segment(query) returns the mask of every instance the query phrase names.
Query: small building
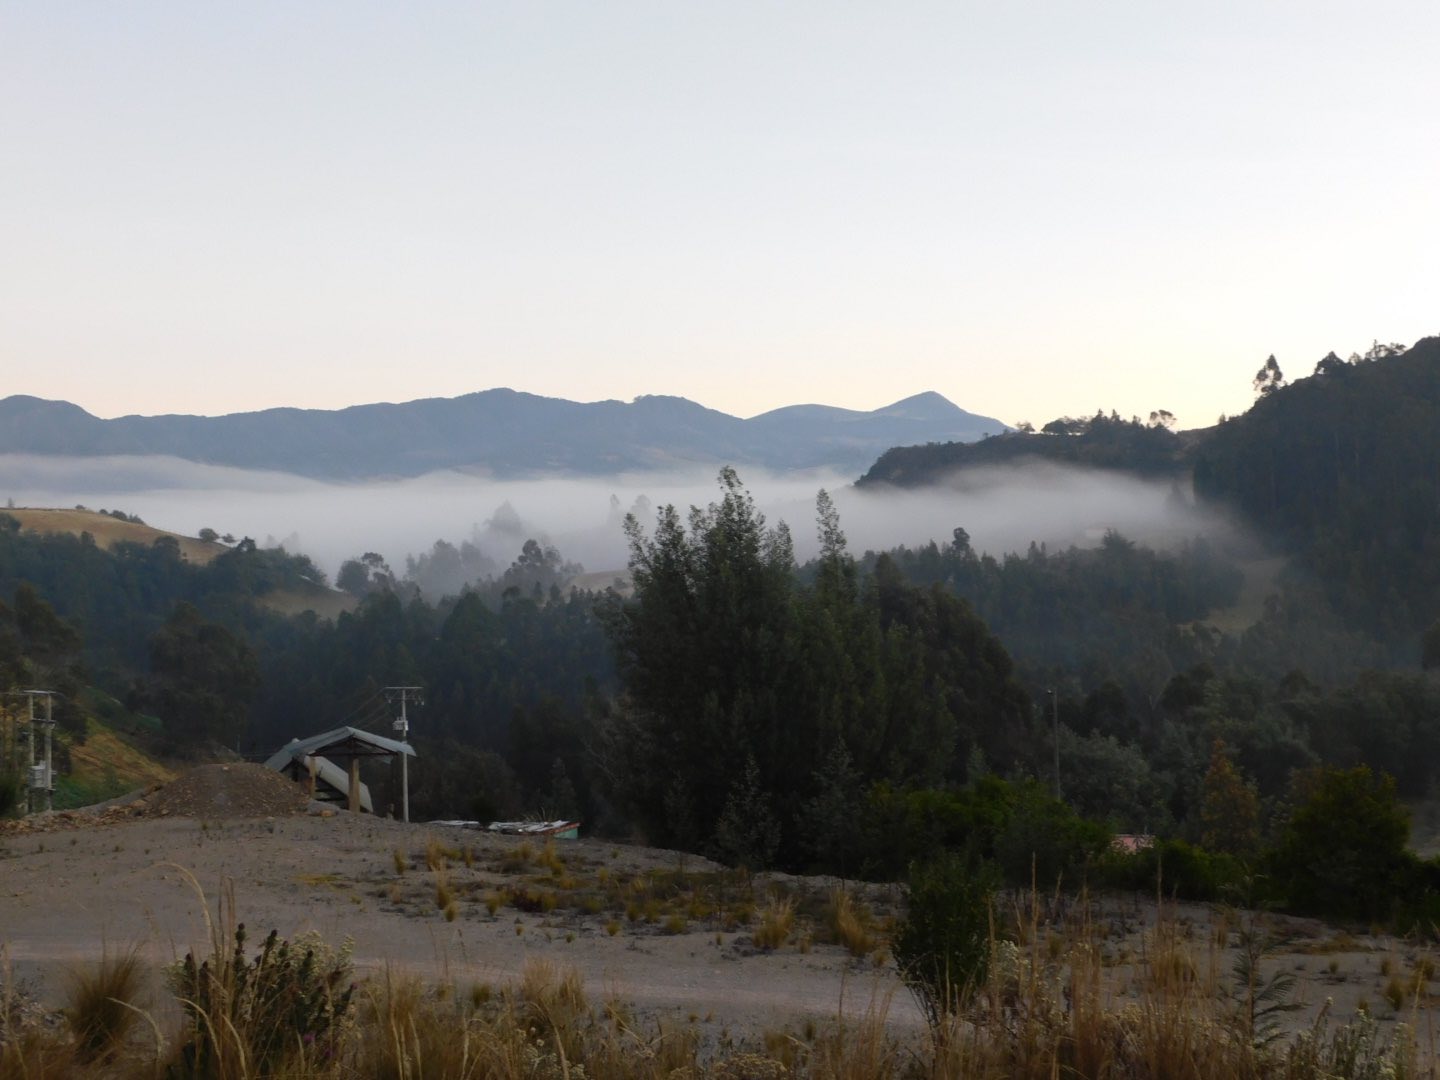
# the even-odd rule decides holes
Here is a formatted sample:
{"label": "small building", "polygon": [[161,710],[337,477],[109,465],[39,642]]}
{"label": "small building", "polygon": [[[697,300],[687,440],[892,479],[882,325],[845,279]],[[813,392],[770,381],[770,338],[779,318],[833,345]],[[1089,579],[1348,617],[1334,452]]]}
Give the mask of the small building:
{"label": "small building", "polygon": [[1151,834],[1117,834],[1112,837],[1110,846],[1113,851],[1125,854],[1135,854],[1153,847],[1155,843],[1155,836]]}
{"label": "small building", "polygon": [[[375,812],[368,787],[359,779],[359,762],[362,758],[377,757],[416,756],[409,744],[350,727],[342,727],[304,739],[293,739],[268,759],[265,765],[303,784],[311,785],[311,796],[322,801],[344,802],[352,812]],[[347,760],[349,769],[342,769],[333,759]]]}

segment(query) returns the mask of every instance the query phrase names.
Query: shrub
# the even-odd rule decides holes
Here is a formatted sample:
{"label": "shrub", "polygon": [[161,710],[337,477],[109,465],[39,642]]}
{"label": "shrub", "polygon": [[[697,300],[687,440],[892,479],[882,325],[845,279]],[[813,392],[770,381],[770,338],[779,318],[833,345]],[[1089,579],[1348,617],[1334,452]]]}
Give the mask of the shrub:
{"label": "shrub", "polygon": [[958,1011],[971,992],[985,981],[991,949],[991,903],[996,883],[995,870],[973,857],[947,853],[911,868],[907,883],[908,913],[893,941],[893,952],[902,977],[934,1027]]}
{"label": "shrub", "polygon": [[890,879],[902,877],[909,865],[932,858],[942,851],[969,845],[985,853],[993,852],[995,838],[1011,819],[1016,799],[1016,787],[995,777],[986,777],[970,789],[956,792],[930,789],[897,792],[884,784],[877,784],[868,791],[864,815],[865,838],[863,858],[866,876]]}
{"label": "shrub", "polygon": [[1107,850],[1111,836],[1107,827],[1083,819],[1037,784],[1020,787],[1011,815],[994,840],[994,857],[1005,879],[1015,884],[1028,885],[1033,882],[1043,887],[1051,887],[1061,880],[1074,887],[1084,879],[1088,865]]}
{"label": "shrub", "polygon": [[1290,908],[1309,914],[1369,921],[1383,921],[1395,915],[1397,897],[1415,874],[1414,858],[1405,850],[1409,835],[1409,815],[1399,800],[1393,778],[1361,766],[1350,770],[1318,769],[1301,778],[1297,784],[1298,804],[1283,828],[1270,862],[1275,882],[1284,890]]}
{"label": "shrub", "polygon": [[1147,849],[1135,852],[1110,851],[1095,861],[1092,872],[1095,882],[1106,887],[1154,893],[1158,889],[1167,897],[1198,901],[1216,901],[1240,885],[1245,876],[1243,864],[1232,856],[1209,852],[1180,840],[1163,840]]}
{"label": "shrub", "polygon": [[1089,862],[1107,848],[1110,833],[1104,826],[1084,820],[1037,782],[1011,783],[989,775],[963,791],[920,790],[896,792],[881,784],[870,790],[866,805],[865,871],[870,877],[902,877],[908,866],[934,858],[943,851],[965,848],[995,862],[1007,881],[1028,886],[1033,878],[1048,886],[1063,877],[1069,883],[1079,883]]}
{"label": "shrub", "polygon": [[244,1075],[265,1074],[292,1057],[324,1059],[334,1053],[333,1039],[349,1007],[353,990],[348,945],[336,954],[316,938],[302,938],[293,944],[272,930],[252,960],[245,957],[246,931],[243,922],[234,931],[234,948],[228,953],[218,932],[211,956],[198,964],[192,951],[170,973],[171,987],[182,1006],[188,1024],[181,1050],[181,1074],[196,1077],[240,1075],[239,1068],[251,1070]]}

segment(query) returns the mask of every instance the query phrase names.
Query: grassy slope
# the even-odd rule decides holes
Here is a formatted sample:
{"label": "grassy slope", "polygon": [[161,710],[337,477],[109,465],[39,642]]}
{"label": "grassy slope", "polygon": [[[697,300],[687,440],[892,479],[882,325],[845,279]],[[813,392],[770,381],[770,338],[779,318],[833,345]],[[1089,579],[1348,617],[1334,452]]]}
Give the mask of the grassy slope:
{"label": "grassy slope", "polygon": [[87,734],[83,745],[67,738],[71,762],[71,772],[56,779],[56,808],[69,808],[104,800],[158,782],[166,782],[174,777],[174,771],[150,756],[101,722],[92,718],[87,721]]}
{"label": "grassy slope", "polygon": [[64,731],[57,731],[57,737],[65,743],[70,757],[70,771],[56,777],[56,806],[63,809],[99,802],[154,783],[172,780],[176,772],[155,757],[146,747],[150,736],[159,735],[160,723],[155,718],[131,712],[119,701],[95,688],[85,688],[80,701],[86,717],[86,736],[83,743]]}
{"label": "grassy slope", "polygon": [[[42,533],[66,533],[77,536],[84,532],[90,533],[99,547],[107,549],[122,541],[148,545],[163,537],[172,537],[179,543],[181,553],[187,561],[202,566],[228,550],[224,544],[207,542],[140,524],[123,521],[95,511],[51,508],[10,508],[0,511],[17,519],[25,530]],[[347,594],[317,585],[303,591],[289,590],[279,591],[264,598],[264,605],[283,615],[294,615],[311,609],[323,618],[334,618],[342,612],[353,610],[357,602]]]}
{"label": "grassy slope", "polygon": [[88,531],[100,547],[108,549],[118,543],[127,541],[149,546],[162,537],[173,537],[179,544],[182,553],[187,560],[203,565],[228,549],[222,544],[210,543],[136,523],[128,522],[90,510],[43,508],[10,508],[2,511],[17,519],[23,529],[43,533],[68,533],[76,536]]}
{"label": "grassy slope", "polygon": [[1279,577],[1288,560],[1283,556],[1241,561],[1240,567],[1244,575],[1244,582],[1236,604],[1229,608],[1212,611],[1202,622],[1231,635],[1238,635],[1259,621],[1263,615],[1265,599],[1276,591]]}

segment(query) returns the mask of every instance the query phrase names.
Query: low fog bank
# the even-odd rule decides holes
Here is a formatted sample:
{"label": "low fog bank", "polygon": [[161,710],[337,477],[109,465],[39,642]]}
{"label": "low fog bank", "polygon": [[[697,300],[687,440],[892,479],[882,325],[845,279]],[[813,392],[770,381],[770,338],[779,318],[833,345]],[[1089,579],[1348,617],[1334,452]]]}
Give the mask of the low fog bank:
{"label": "low fog bank", "polygon": [[[436,540],[476,545],[498,572],[511,564],[527,538],[540,539],[592,573],[622,569],[628,558],[621,523],[625,513],[634,509],[649,531],[657,508],[671,502],[683,511],[718,499],[717,471],[504,481],[448,472],[412,479],[351,485],[323,483],[287,475],[201,465],[165,458],[42,458],[0,455],[0,498],[21,506],[84,506],[136,513],[152,526],[192,536],[205,527],[310,555],[332,578],[344,560],[373,550],[402,575],[408,557],[429,553]],[[814,498],[821,487],[833,494],[852,553],[948,541],[957,527],[965,528],[975,549],[997,555],[1026,549],[1032,541],[1057,546],[1097,544],[1108,528],[1153,547],[1203,535],[1219,540],[1234,539],[1235,531],[1216,515],[1198,510],[1180,487],[1116,474],[1037,465],[966,471],[943,486],[907,491],[856,490],[849,477],[817,472],[776,475],[747,471],[740,475],[770,522],[787,521],[801,562],[815,553]]]}

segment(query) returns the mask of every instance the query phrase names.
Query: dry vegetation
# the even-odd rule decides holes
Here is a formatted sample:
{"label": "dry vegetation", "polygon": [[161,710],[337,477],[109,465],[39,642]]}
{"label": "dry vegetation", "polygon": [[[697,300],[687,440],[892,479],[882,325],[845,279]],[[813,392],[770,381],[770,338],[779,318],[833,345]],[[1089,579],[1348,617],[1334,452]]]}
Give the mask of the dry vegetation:
{"label": "dry vegetation", "polygon": [[884,963],[887,944],[885,928],[893,924],[896,890],[886,886],[833,887],[780,876],[754,876],[680,858],[667,867],[621,865],[616,848],[608,859],[549,839],[539,842],[525,840],[483,853],[472,844],[448,844],[432,834],[418,853],[396,848],[389,853],[394,874],[367,883],[372,895],[396,912],[421,916],[438,909],[450,922],[459,916],[492,921],[538,916],[537,930],[550,936],[590,931],[599,924],[609,936],[702,933],[743,952],[791,947],[804,952],[816,945],[840,945],[856,960]]}
{"label": "dry vegetation", "polygon": [[[1367,1012],[1341,1025],[1326,1006],[1299,1032],[1282,1033],[1271,1021],[1285,1008],[1285,995],[1268,994],[1277,981],[1254,967],[1248,979],[1221,963],[1229,939],[1252,942],[1257,960],[1273,945],[1263,916],[1224,912],[1203,940],[1171,912],[1141,936],[1130,985],[1116,992],[1114,943],[1086,916],[1052,919],[1042,898],[1029,895],[997,914],[989,977],[965,997],[962,1009],[923,1033],[899,1033],[888,1023],[891,1001],[878,996],[861,1015],[707,1041],[695,1025],[640,1022],[620,1000],[591,1001],[576,970],[536,957],[508,984],[427,982],[387,969],[363,979],[353,976],[346,950],[315,940],[248,942],[229,901],[210,930],[209,956],[187,957],[167,971],[168,984],[183,1003],[182,1018],[167,1031],[141,998],[134,951],[113,954],[72,980],[63,1025],[23,1019],[13,988],[5,991],[0,1025],[0,1075],[34,1077],[384,1078],[719,1078],[1036,1078],[1065,1077],[1220,1078],[1373,1078],[1434,1076],[1430,1037],[1417,1038],[1434,962],[1380,966],[1401,984],[1396,1005],[1406,1020],[1386,1030]],[[792,898],[767,903],[761,926],[793,920],[799,904]],[[838,891],[828,898],[830,917],[837,925],[862,918]],[[418,857],[437,860],[431,873],[442,882],[452,853],[432,846]],[[533,850],[530,865],[547,865]]]}
{"label": "dry vegetation", "polygon": [[93,788],[113,777],[123,777],[127,790],[165,783],[175,778],[175,771],[155,760],[126,742],[113,731],[92,719],[87,721],[85,742],[68,741],[71,766],[69,777]]}

